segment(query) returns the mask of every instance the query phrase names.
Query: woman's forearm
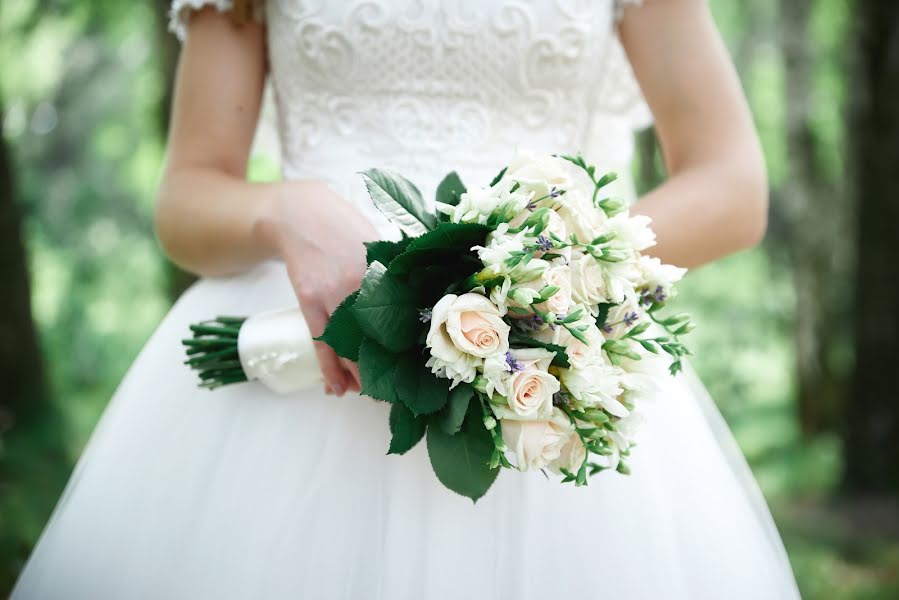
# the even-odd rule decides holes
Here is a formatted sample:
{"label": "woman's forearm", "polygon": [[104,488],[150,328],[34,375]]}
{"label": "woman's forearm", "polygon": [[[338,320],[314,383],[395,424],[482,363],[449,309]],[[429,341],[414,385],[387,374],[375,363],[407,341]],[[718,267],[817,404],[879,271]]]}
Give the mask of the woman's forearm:
{"label": "woman's forearm", "polygon": [[731,161],[724,159],[683,169],[673,175],[664,183],[641,198],[632,209],[632,213],[647,215],[653,219],[653,228],[657,236],[657,245],[647,251],[666,262],[689,268],[696,267],[740,250],[754,246],[762,239],[767,223],[768,192],[765,171],[759,155],[750,155]]}
{"label": "woman's forearm", "polygon": [[259,234],[258,225],[282,190],[282,183],[251,183],[214,168],[199,166],[171,169],[165,174],[160,190],[156,215],[156,231],[161,244],[171,260],[186,270],[205,276],[218,276],[237,273],[275,255],[275,249],[267,239]]}

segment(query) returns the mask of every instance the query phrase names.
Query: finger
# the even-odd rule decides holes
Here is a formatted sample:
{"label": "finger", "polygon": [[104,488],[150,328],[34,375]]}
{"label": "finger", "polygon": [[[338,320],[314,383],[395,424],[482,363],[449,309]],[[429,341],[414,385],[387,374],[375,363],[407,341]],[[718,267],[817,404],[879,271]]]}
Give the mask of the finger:
{"label": "finger", "polygon": [[316,352],[320,367],[325,380],[332,390],[337,396],[341,396],[345,393],[348,383],[343,369],[340,364],[339,359],[335,352],[328,346],[321,342],[315,342]]}
{"label": "finger", "polygon": [[345,372],[349,375],[349,379],[351,388],[358,392],[361,391],[361,378],[359,373],[357,364],[355,362],[342,358],[341,363]]}
{"label": "finger", "polygon": [[[327,386],[331,387],[331,391],[339,396],[344,393],[347,383],[347,378],[336,354],[328,345],[322,342],[315,341],[314,346],[322,375]],[[301,308],[307,321],[307,325],[313,337],[317,337],[324,330],[328,317],[327,313],[320,305],[316,305],[308,299],[300,297]]]}

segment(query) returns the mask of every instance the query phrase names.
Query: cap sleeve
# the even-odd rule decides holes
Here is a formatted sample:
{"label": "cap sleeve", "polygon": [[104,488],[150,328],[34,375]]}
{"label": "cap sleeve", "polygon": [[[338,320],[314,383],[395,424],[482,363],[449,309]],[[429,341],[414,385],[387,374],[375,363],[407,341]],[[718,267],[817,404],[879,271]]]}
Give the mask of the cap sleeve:
{"label": "cap sleeve", "polygon": [[[207,7],[212,7],[221,12],[231,12],[233,8],[233,0],[173,0],[170,8],[168,29],[182,42],[186,39],[190,16],[195,11]],[[260,22],[264,21],[264,0],[251,0],[253,18]]]}

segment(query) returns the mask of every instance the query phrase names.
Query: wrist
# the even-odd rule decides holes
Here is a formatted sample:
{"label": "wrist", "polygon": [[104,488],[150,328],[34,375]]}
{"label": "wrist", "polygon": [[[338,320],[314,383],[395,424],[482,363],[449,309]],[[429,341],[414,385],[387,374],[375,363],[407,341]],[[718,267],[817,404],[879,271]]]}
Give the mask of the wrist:
{"label": "wrist", "polygon": [[260,197],[251,217],[251,234],[254,241],[269,258],[281,255],[284,236],[284,221],[281,217],[280,203],[284,192],[284,182],[276,182],[268,185],[264,193]]}

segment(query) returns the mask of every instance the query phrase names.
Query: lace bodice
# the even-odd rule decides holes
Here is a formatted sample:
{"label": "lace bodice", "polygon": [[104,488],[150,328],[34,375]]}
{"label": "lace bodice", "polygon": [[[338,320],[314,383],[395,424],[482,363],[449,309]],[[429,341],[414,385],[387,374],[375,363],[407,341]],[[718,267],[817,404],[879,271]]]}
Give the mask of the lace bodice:
{"label": "lace bodice", "polygon": [[[361,0],[338,2],[319,0],[270,0],[259,3],[258,17],[266,20],[272,85],[276,104],[285,178],[323,178],[351,198],[360,186],[355,172],[373,166],[397,169],[415,181],[428,194],[443,174],[455,168],[469,182],[485,184],[519,147],[550,152],[585,150],[605,168],[620,168],[630,161],[633,127],[646,117],[645,108],[613,29],[617,3],[612,0],[505,0],[487,3],[480,0]],[[190,10],[208,3],[227,10],[231,0],[174,0],[171,28],[183,38]]]}

